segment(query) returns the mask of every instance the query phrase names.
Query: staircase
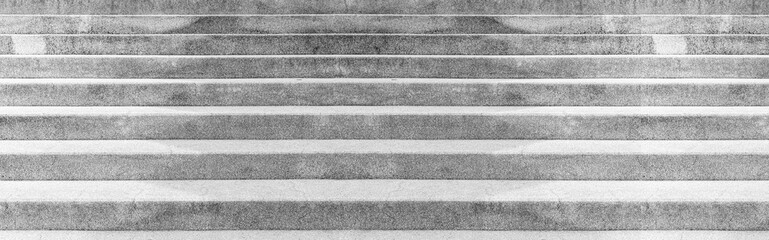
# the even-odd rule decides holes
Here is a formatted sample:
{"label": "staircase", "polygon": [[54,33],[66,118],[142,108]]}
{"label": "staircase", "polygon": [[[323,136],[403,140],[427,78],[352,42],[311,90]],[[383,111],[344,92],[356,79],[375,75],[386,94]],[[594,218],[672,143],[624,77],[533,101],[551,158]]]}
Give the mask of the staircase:
{"label": "staircase", "polygon": [[110,239],[127,240],[174,239],[769,239],[769,80],[769,1],[739,0],[322,0],[0,0],[0,207],[0,239]]}

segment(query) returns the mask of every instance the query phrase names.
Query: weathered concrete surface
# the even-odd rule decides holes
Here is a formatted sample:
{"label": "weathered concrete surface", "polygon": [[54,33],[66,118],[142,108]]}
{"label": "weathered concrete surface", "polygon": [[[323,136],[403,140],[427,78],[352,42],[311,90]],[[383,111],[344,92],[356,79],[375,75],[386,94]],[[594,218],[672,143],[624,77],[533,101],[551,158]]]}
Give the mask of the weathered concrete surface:
{"label": "weathered concrete surface", "polygon": [[646,182],[618,181],[502,181],[360,180],[332,181],[328,180],[240,181],[85,181],[3,182],[0,187],[3,210],[0,214],[0,228],[7,230],[45,229],[52,230],[340,230],[675,230],[767,230],[769,218],[769,181]]}
{"label": "weathered concrete surface", "polygon": [[586,55],[564,56],[442,56],[342,55],[334,56],[320,55],[220,56],[38,56],[27,55],[20,56],[7,55],[0,57],[0,78],[769,78],[769,57],[763,56],[596,56]]}
{"label": "weathered concrete surface", "polygon": [[0,79],[0,105],[5,106],[284,106],[288,105],[319,106],[349,105],[360,106],[612,106],[769,106],[769,82],[758,79],[521,79],[293,79],[63,79]]}
{"label": "weathered concrete surface", "polygon": [[383,107],[309,107],[282,106],[278,107],[0,107],[0,139],[66,139],[586,139],[704,140],[720,140],[769,139],[769,108],[763,107]]}
{"label": "weathered concrete surface", "polygon": [[193,16],[67,16],[1,15],[0,20],[0,33],[8,34],[201,34],[334,33],[399,33],[422,34],[765,34],[769,33],[769,17],[760,15],[753,16],[739,15],[655,15],[569,16],[540,15],[536,16],[481,16],[409,15],[315,15],[301,16],[297,15]]}
{"label": "weathered concrete surface", "polygon": [[385,35],[379,34],[357,35],[313,35],[99,35],[0,35],[0,54],[102,55],[309,55],[313,54],[328,55],[340,54],[403,55],[640,55],[658,54],[735,55],[762,55],[769,54],[769,35],[549,35]]}
{"label": "weathered concrete surface", "polygon": [[295,239],[300,240],[381,240],[406,239],[445,240],[445,239],[460,240],[485,239],[490,240],[613,240],[619,239],[632,240],[753,240],[769,238],[769,232],[763,231],[424,231],[414,230],[410,231],[344,230],[267,231],[251,230],[239,231],[0,231],[0,238],[20,240],[86,240],[101,239],[124,240],[153,240],[157,239],[172,240],[250,240],[254,239],[275,240]]}
{"label": "weathered concrete surface", "polygon": [[327,13],[350,14],[366,13],[371,14],[765,14],[769,13],[769,3],[752,0],[688,0],[622,1],[592,0],[569,1],[553,0],[480,0],[476,1],[456,0],[416,0],[412,1],[390,0],[360,0],[356,1],[336,0],[317,1],[313,0],[229,0],[210,1],[202,0],[85,0],[79,1],[57,0],[27,1],[4,0],[0,2],[0,14],[212,14],[323,14]]}
{"label": "weathered concrete surface", "polygon": [[236,140],[179,140],[121,141],[0,141],[0,179],[7,180],[158,180],[231,179],[496,179],[519,180],[769,180],[769,141],[578,141],[466,140],[447,140],[441,141],[413,140],[292,140],[270,141]]}

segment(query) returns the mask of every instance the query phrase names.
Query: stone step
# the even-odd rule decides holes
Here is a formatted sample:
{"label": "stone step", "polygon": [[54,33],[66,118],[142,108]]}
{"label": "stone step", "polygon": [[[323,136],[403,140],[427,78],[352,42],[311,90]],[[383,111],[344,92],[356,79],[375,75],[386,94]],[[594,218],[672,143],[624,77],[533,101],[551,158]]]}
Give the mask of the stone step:
{"label": "stone step", "polygon": [[762,15],[608,15],[496,15],[490,16],[468,15],[234,15],[152,15],[130,16],[77,15],[0,15],[0,34],[213,34],[275,34],[298,33],[379,33],[438,34],[769,34],[769,17]]}
{"label": "stone step", "polygon": [[395,106],[399,105],[422,106],[769,106],[769,82],[762,79],[263,79],[262,79],[0,79],[0,106],[284,106],[289,105],[312,106],[332,106],[337,105],[360,106]]}
{"label": "stone step", "polygon": [[642,141],[532,140],[156,140],[149,141],[112,140],[85,141],[0,141],[0,180],[163,180],[268,179],[491,179],[514,180],[768,180],[769,158],[769,141]]}
{"label": "stone step", "polygon": [[647,240],[651,239],[664,240],[756,240],[769,238],[769,232],[765,231],[422,231],[414,230],[410,231],[356,230],[307,230],[303,231],[277,230],[269,231],[249,230],[239,231],[0,231],[0,238],[4,239],[25,240],[86,240],[101,239],[124,240],[150,240],[154,239],[173,240],[248,240],[252,239],[269,240],[283,240],[287,239],[306,240],[381,240],[406,239],[445,240],[445,239],[462,240],[484,239],[489,240],[529,240],[533,239],[542,240],[614,240],[618,239],[631,240]]}
{"label": "stone step", "polygon": [[3,210],[0,214],[0,229],[8,230],[518,230],[767,230],[769,206],[769,181],[559,181],[433,180],[199,180],[195,181],[8,181],[0,183],[0,201]]}
{"label": "stone step", "polygon": [[221,35],[165,35],[0,35],[0,54],[102,55],[314,55],[353,55],[357,54],[382,55],[645,55],[653,54],[674,55],[769,55],[769,35],[583,35],[561,35],[503,34],[483,35],[451,34],[447,35],[337,34]]}
{"label": "stone step", "polygon": [[769,140],[769,107],[415,107],[411,106],[341,107],[320,107],[278,106],[274,107],[0,107],[0,139],[14,140],[137,139],[389,139],[531,139],[633,140]]}
{"label": "stone step", "polygon": [[538,14],[542,15],[595,14],[732,14],[769,14],[769,3],[755,0],[725,0],[720,1],[706,0],[664,0],[618,1],[594,0],[569,1],[533,0],[503,1],[498,0],[484,1],[446,0],[414,0],[410,1],[392,0],[360,0],[356,1],[340,0],[328,0],[324,1],[308,0],[277,1],[271,0],[234,0],[218,1],[196,0],[91,0],[85,1],[51,0],[25,1],[11,0],[1,0],[0,5],[0,14],[169,14],[381,14]]}
{"label": "stone step", "polygon": [[243,55],[189,56],[49,55],[0,55],[0,78],[769,78],[769,57],[762,55],[747,56],[743,55],[718,56],[714,55],[580,55],[558,56],[464,56],[429,55],[272,55],[261,56]]}

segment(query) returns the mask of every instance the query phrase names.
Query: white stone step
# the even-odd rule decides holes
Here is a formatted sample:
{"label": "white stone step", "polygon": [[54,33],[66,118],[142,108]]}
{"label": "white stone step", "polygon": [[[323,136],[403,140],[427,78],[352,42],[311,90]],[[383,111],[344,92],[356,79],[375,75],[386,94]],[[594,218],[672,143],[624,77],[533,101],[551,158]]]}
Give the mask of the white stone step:
{"label": "white stone step", "polygon": [[308,230],[767,230],[769,206],[769,181],[509,181],[417,180],[246,180],[220,181],[201,180],[193,181],[0,181],[0,229],[7,230]]}
{"label": "white stone step", "polygon": [[769,180],[769,160],[769,141],[666,141],[480,140],[290,140],[271,141],[251,140],[155,140],[149,141],[106,140],[102,141],[0,141],[0,179],[7,180],[152,180],[235,179],[498,179],[521,180]]}

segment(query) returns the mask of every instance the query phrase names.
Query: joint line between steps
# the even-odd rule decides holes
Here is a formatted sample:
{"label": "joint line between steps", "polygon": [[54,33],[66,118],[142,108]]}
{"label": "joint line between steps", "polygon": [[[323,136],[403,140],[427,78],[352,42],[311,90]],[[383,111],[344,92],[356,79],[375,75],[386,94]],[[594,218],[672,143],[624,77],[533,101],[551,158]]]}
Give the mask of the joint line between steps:
{"label": "joint line between steps", "polygon": [[62,37],[126,37],[133,36],[137,37],[148,36],[166,36],[170,37],[181,36],[187,36],[191,37],[198,36],[257,36],[261,37],[278,36],[420,36],[429,37],[452,36],[506,36],[529,37],[769,37],[769,34],[706,34],[692,33],[672,34],[668,33],[664,34],[643,33],[637,34],[628,34],[624,33],[620,34],[612,33],[601,34],[597,33],[584,34],[568,33],[558,33],[554,34],[540,33],[529,34],[523,33],[440,33],[436,34],[428,33],[119,33],[115,34],[107,33],[18,33],[0,33],[0,37],[29,36]]}
{"label": "joint line between steps", "polygon": [[93,17],[322,17],[326,16],[333,17],[343,16],[354,17],[376,17],[380,16],[385,17],[482,17],[754,17],[758,18],[763,17],[769,17],[769,14],[765,15],[756,15],[740,14],[734,15],[712,14],[640,14],[609,14],[605,15],[591,14],[565,14],[561,15],[555,14],[344,14],[335,13],[331,14],[138,14],[134,15],[120,14],[0,14],[0,17],[82,17],[86,16]]}
{"label": "joint line between steps", "polygon": [[354,55],[49,55],[27,54],[18,54],[14,55],[0,55],[0,58],[97,58],[506,58],[510,59],[517,58],[733,58],[737,59],[742,58],[769,58],[769,55],[652,55],[648,54],[642,55],[372,55],[368,54]]}

